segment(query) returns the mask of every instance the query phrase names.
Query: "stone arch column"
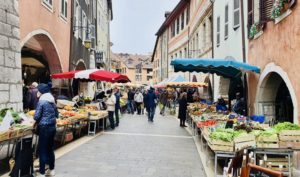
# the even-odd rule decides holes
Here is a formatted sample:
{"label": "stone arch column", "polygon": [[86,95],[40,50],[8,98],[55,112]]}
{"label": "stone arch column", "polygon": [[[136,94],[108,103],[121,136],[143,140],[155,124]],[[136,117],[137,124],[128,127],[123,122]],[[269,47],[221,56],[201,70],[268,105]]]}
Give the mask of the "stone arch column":
{"label": "stone arch column", "polygon": [[298,124],[298,107],[297,98],[292,84],[289,78],[287,73],[279,66],[274,63],[270,63],[266,65],[265,68],[261,74],[259,80],[257,87],[257,90],[255,100],[255,112],[256,114],[259,113],[259,103],[262,97],[264,92],[263,87],[265,87],[267,81],[271,73],[275,73],[279,75],[285,83],[289,91],[292,101],[294,109],[293,110],[293,118],[294,123]]}

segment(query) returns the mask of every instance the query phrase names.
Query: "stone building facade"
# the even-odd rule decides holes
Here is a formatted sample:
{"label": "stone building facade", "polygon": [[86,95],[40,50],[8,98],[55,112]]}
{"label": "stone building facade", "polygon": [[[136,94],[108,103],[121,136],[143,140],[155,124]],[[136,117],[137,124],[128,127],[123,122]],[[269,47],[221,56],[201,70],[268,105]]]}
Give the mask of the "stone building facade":
{"label": "stone building facade", "polygon": [[0,72],[0,109],[8,107],[19,111],[23,109],[22,100],[22,90],[21,59],[19,39],[20,39],[19,21],[18,4],[18,0],[1,0],[0,3]]}

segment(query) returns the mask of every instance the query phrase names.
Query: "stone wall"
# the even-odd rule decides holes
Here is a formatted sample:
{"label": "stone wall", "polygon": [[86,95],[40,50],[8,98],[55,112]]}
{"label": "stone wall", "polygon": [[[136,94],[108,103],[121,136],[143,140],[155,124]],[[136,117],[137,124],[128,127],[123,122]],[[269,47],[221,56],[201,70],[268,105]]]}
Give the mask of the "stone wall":
{"label": "stone wall", "polygon": [[18,0],[1,0],[0,3],[0,109],[7,107],[12,108],[19,111],[23,109],[22,102],[22,79],[21,64],[20,41],[19,16],[18,9]]}

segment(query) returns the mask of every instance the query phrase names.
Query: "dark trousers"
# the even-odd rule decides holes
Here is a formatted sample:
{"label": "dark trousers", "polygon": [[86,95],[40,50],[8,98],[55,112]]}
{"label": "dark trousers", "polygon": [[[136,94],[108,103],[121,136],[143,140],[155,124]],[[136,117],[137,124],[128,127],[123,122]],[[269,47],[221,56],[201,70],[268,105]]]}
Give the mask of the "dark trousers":
{"label": "dark trousers", "polygon": [[110,126],[113,130],[115,128],[114,121],[114,111],[108,111],[108,113],[110,124]]}
{"label": "dark trousers", "polygon": [[56,132],[56,128],[55,126],[47,127],[41,126],[39,132],[39,156],[40,170],[39,168],[40,174],[45,174],[45,165],[48,164],[51,171],[52,170],[53,170],[55,166],[55,162],[54,145],[54,139]]}
{"label": "dark trousers", "polygon": [[155,107],[149,107],[148,110],[148,120],[153,121],[155,112]]}
{"label": "dark trousers", "polygon": [[185,125],[185,120],[187,119],[184,119],[180,118],[180,125]]}
{"label": "dark trousers", "polygon": [[140,115],[141,113],[141,104],[143,103],[140,103],[136,102],[137,114]]}
{"label": "dark trousers", "polygon": [[120,125],[119,124],[119,112],[120,108],[116,106],[115,109],[115,114],[116,122],[116,126]]}

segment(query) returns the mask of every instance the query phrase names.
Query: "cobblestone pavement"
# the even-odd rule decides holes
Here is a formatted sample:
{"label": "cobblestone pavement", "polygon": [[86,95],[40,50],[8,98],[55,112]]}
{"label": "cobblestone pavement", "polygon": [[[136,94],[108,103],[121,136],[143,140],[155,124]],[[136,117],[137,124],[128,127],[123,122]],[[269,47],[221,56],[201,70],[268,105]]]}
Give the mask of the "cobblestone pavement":
{"label": "cobblestone pavement", "polygon": [[119,126],[113,131],[107,131],[102,135],[99,136],[57,159],[56,164],[56,177],[204,177],[205,175],[196,147],[192,138],[185,129],[179,127],[179,122],[173,117],[163,117],[157,114],[153,124],[148,122],[146,116],[142,116],[125,114],[122,118]]}

